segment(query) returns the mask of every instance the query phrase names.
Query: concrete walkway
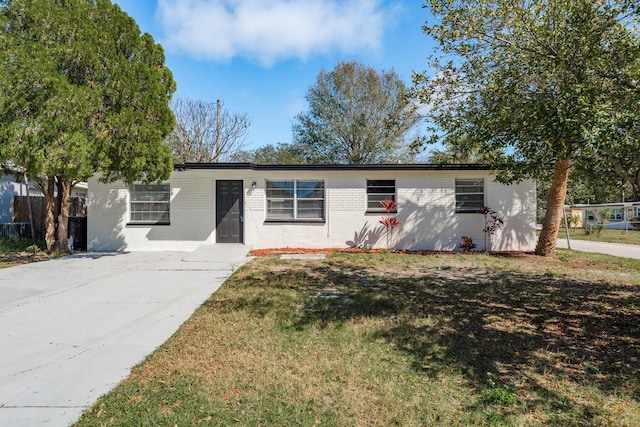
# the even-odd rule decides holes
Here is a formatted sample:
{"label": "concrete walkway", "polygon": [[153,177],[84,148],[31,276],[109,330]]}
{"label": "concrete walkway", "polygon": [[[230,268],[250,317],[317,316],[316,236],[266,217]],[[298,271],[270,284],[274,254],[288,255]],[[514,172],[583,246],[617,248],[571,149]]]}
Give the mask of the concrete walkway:
{"label": "concrete walkway", "polygon": [[226,280],[233,270],[244,263],[250,247],[239,245],[202,246],[194,252],[88,253],[0,270],[0,426],[66,426],[76,421],[83,411],[127,376],[132,368],[172,335],[183,322]]}
{"label": "concrete walkway", "polygon": [[[575,240],[571,239],[571,249],[584,252],[590,252],[613,255],[615,256],[622,257],[640,259],[640,245],[620,244],[616,243],[596,242],[580,240]],[[567,243],[566,238],[561,239],[559,238],[555,247],[567,249]]]}

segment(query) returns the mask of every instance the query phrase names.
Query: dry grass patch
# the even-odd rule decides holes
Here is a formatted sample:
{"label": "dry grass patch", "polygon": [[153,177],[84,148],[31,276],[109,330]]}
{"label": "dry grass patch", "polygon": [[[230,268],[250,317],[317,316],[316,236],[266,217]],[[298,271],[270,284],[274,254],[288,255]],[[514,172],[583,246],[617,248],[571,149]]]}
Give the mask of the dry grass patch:
{"label": "dry grass patch", "polygon": [[239,270],[169,341],[133,371],[132,376],[88,411],[78,425],[382,425],[640,425],[640,386],[637,373],[640,366],[640,292],[640,261],[562,252],[553,260],[527,255],[500,257],[477,254],[470,255],[332,254],[324,260],[281,260],[276,257],[258,258]]}

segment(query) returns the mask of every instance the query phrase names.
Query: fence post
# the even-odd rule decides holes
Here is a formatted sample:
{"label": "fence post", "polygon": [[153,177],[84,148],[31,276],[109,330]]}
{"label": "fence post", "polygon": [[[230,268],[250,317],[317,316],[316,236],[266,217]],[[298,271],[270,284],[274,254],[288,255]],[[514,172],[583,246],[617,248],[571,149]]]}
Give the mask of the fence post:
{"label": "fence post", "polygon": [[26,171],[24,172],[23,173],[23,179],[25,183],[26,187],[27,201],[28,215],[31,232],[31,238],[35,240],[35,232],[33,219],[33,215],[31,201],[29,186],[29,183]]}

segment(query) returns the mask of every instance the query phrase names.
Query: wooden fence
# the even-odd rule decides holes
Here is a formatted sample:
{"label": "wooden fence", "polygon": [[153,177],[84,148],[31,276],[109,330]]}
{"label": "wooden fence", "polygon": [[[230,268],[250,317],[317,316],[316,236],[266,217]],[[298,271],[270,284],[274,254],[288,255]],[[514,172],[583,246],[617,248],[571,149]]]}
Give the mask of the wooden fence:
{"label": "wooden fence", "polygon": [[[44,238],[45,230],[46,208],[46,202],[45,197],[39,196],[31,196],[31,203],[33,215],[34,233],[36,238]],[[29,223],[29,213],[27,200],[27,196],[14,196],[14,202],[13,221],[21,223]],[[87,204],[85,198],[72,197],[71,200],[69,217],[87,217]]]}

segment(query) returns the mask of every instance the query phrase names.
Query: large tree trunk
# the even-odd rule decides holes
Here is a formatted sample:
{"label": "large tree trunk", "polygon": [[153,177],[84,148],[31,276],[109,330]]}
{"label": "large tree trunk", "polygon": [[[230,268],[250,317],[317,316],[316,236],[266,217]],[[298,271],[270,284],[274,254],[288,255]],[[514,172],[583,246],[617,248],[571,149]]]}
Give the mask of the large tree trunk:
{"label": "large tree trunk", "polygon": [[69,252],[67,233],[68,235],[68,223],[70,208],[70,196],[72,184],[72,180],[63,180],[59,177],[58,182],[58,196],[60,201],[59,210],[57,234],[55,249],[59,252]]}
{"label": "large tree trunk", "polygon": [[48,253],[54,250],[55,240],[55,213],[56,209],[55,186],[55,181],[54,177],[49,177],[46,184],[40,184],[41,189],[45,197],[46,203],[45,233],[45,241]]}
{"label": "large tree trunk", "polygon": [[554,169],[554,174],[549,193],[547,203],[547,208],[542,230],[536,247],[535,254],[542,256],[549,256],[553,254],[557,239],[558,232],[564,210],[564,204],[566,196],[570,167],[570,159],[558,159],[555,164]]}

